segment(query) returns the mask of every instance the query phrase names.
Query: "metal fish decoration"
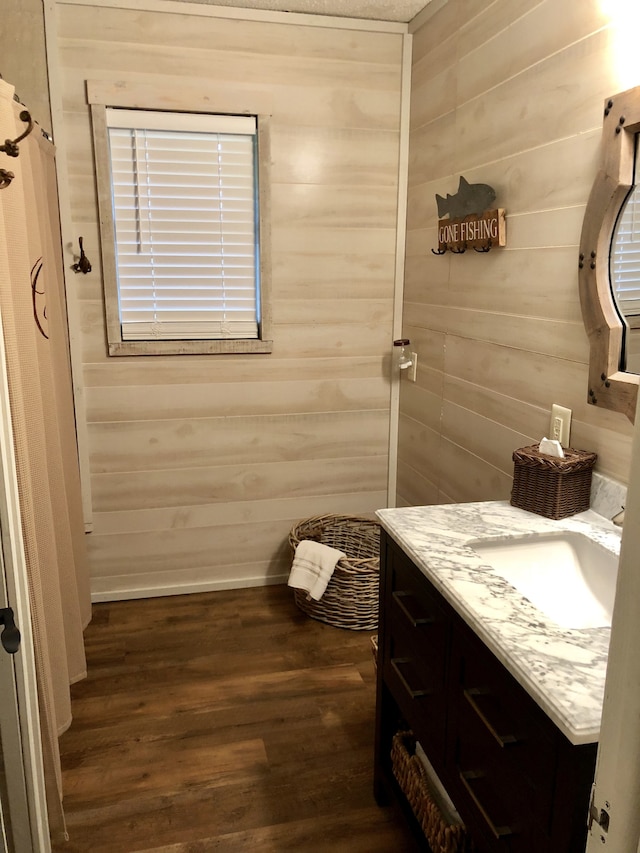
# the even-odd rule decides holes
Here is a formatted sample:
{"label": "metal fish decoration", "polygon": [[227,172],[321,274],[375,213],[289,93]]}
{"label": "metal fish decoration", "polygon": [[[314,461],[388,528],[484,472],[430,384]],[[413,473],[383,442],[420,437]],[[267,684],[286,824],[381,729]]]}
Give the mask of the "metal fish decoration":
{"label": "metal fish decoration", "polygon": [[496,194],[493,188],[486,184],[469,184],[467,180],[461,176],[457,193],[453,195],[447,194],[446,199],[436,193],[436,199],[438,211],[438,217],[441,218],[448,214],[450,219],[460,219],[472,214],[479,215],[491,207],[496,198]]}

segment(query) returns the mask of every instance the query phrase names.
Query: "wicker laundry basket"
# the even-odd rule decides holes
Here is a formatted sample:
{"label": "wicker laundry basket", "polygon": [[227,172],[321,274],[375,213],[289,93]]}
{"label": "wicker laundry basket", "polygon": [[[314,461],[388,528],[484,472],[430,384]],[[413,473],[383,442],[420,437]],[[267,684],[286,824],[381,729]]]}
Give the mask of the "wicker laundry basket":
{"label": "wicker laundry basket", "polygon": [[336,627],[354,630],[376,630],[378,622],[379,572],[379,552],[380,524],[373,520],[354,516],[324,515],[305,519],[294,526],[288,537],[293,553],[301,540],[313,540],[344,552],[347,557],[339,560],[322,598],[318,601],[307,599],[307,593],[302,590],[294,590],[295,603],[308,616]]}

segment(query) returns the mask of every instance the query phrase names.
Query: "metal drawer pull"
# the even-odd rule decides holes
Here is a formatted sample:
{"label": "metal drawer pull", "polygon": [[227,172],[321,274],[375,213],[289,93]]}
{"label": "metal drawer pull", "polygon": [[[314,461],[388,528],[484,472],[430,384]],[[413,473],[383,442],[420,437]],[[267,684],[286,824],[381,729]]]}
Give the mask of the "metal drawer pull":
{"label": "metal drawer pull", "polygon": [[490,830],[496,839],[499,839],[513,834],[512,828],[506,826],[496,826],[479,800],[477,796],[471,787],[470,780],[482,778],[484,774],[474,771],[459,771],[459,776],[466,790],[483,817]]}
{"label": "metal drawer pull", "polygon": [[400,665],[409,663],[411,659],[407,658],[392,658],[390,661],[392,667],[408,694],[413,698],[420,698],[433,693],[433,690],[420,689],[416,690],[411,687],[400,670]]}
{"label": "metal drawer pull", "polygon": [[507,745],[515,743],[519,740],[513,735],[500,735],[486,717],[473,697],[476,696],[487,695],[489,691],[478,688],[463,689],[463,695],[484,725],[500,746],[504,748]]}
{"label": "metal drawer pull", "polygon": [[435,620],[431,617],[414,617],[406,607],[402,599],[406,597],[413,597],[411,592],[405,591],[394,591],[392,595],[397,604],[412,626],[415,627],[426,624],[432,624]]}

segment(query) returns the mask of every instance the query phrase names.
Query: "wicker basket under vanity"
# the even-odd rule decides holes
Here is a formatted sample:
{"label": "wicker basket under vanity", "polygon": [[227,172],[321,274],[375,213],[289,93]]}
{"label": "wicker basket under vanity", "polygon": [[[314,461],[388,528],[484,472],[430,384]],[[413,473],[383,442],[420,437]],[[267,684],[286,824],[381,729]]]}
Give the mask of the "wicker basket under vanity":
{"label": "wicker basket under vanity", "polygon": [[289,542],[293,552],[302,540],[312,540],[342,551],[347,556],[338,561],[322,598],[318,601],[308,598],[304,590],[294,590],[294,600],[298,607],[310,617],[334,626],[354,630],[376,630],[378,622],[379,570],[379,556],[380,524],[374,520],[355,516],[333,515],[324,515],[305,519],[294,526],[289,535]]}
{"label": "wicker basket under vanity", "polygon": [[426,769],[415,752],[416,746],[415,738],[410,731],[397,732],[392,739],[391,760],[393,773],[415,816],[430,846],[433,853],[468,853],[472,850],[471,843],[464,826],[447,815],[443,807],[438,804],[436,795],[429,781]]}
{"label": "wicker basket under vanity", "polygon": [[538,445],[521,448],[513,452],[514,470],[514,480],[510,504],[552,519],[560,519],[588,509],[590,505],[590,493],[593,467],[597,458],[596,453],[568,448],[564,449],[565,457],[559,458],[540,453]]}

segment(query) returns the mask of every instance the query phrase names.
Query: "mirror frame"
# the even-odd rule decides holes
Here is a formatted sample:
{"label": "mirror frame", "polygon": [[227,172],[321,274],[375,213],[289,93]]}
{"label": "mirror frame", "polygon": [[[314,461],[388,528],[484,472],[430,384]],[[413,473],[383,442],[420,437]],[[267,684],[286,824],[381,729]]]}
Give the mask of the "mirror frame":
{"label": "mirror frame", "polygon": [[580,243],[579,268],[579,290],[583,319],[590,346],[588,403],[623,413],[634,423],[640,376],[620,370],[624,327],[616,306],[610,284],[609,256],[616,222],[625,200],[633,184],[636,134],[640,133],[640,87],[635,87],[605,100],[600,170],[596,176],[586,208]]}

